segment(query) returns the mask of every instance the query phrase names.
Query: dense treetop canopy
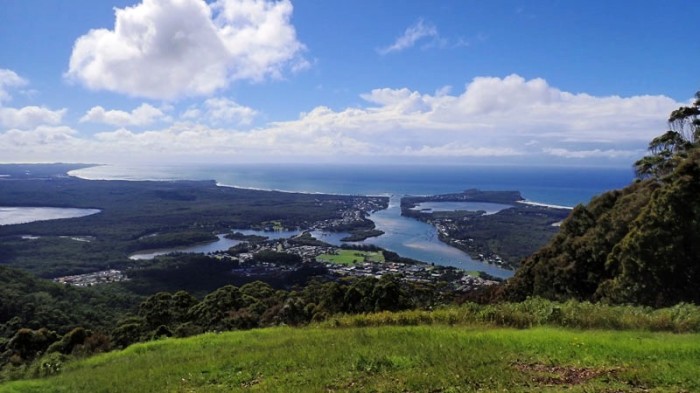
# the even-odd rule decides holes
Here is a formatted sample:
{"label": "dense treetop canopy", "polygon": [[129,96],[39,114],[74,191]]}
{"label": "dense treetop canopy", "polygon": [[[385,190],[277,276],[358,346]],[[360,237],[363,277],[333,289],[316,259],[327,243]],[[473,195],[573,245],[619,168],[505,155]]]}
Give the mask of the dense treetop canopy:
{"label": "dense treetop canopy", "polygon": [[700,275],[700,155],[700,91],[692,105],[674,110],[669,117],[669,130],[650,142],[649,155],[634,163],[638,178],[635,183],[621,190],[612,191],[596,197],[586,206],[579,205],[563,224],[560,233],[545,247],[527,259],[523,267],[505,288],[504,293],[508,299],[521,299],[527,296],[540,296],[556,299],[574,298],[617,303],[632,303],[660,306],[684,302],[700,303],[700,293],[696,290]]}

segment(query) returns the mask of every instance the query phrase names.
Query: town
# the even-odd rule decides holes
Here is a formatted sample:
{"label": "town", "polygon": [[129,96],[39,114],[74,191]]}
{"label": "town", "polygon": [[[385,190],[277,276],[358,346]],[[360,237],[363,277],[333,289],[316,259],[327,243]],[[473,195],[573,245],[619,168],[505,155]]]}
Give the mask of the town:
{"label": "town", "polygon": [[[216,258],[237,260],[241,265],[251,269],[262,268],[273,269],[291,269],[295,267],[284,264],[275,263],[275,261],[256,258],[256,255],[274,255],[280,253],[297,256],[299,261],[306,264],[322,263],[333,278],[349,276],[369,276],[377,278],[387,274],[397,275],[407,281],[427,283],[444,282],[450,282],[450,289],[457,291],[465,291],[472,290],[478,287],[492,285],[498,283],[493,279],[488,279],[454,268],[434,265],[415,261],[407,262],[391,260],[396,258],[395,254],[381,251],[337,247],[325,244],[313,238],[306,232],[293,238],[251,243],[244,243],[225,252],[215,254]],[[351,259],[346,262],[332,257],[351,253]],[[236,248],[246,251],[236,253]],[[384,258],[388,254],[391,258]]]}
{"label": "town", "polygon": [[[332,246],[317,240],[311,236],[309,231],[288,239],[264,240],[252,236],[249,241],[244,241],[228,250],[209,253],[209,257],[220,261],[233,262],[237,267],[231,271],[232,275],[252,277],[288,272],[309,266],[322,267],[327,280],[335,280],[345,277],[369,277],[380,278],[384,275],[395,275],[408,282],[423,283],[444,283],[446,290],[464,292],[498,283],[496,279],[450,267],[438,266],[417,261],[407,261],[393,253],[378,249],[356,249]],[[58,277],[53,280],[63,284],[82,287],[128,280],[129,269],[121,270],[114,269],[86,274]]]}

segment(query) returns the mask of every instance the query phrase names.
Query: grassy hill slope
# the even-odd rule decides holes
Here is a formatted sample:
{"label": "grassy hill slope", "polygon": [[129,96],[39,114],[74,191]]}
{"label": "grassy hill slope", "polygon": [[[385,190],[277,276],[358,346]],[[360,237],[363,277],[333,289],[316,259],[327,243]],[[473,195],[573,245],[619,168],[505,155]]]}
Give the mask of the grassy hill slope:
{"label": "grassy hill slope", "polygon": [[240,391],[261,392],[468,392],[476,391],[549,392],[565,390],[575,392],[666,392],[699,391],[700,335],[631,331],[621,332],[594,330],[586,331],[542,327],[522,330],[488,327],[482,325],[462,326],[437,325],[336,328],[325,326],[290,328],[284,327],[203,335],[185,339],[168,339],[132,346],[123,351],[113,352],[64,365],[50,364],[43,367],[63,367],[62,374],[44,379],[12,382],[0,385],[0,392],[224,392]]}

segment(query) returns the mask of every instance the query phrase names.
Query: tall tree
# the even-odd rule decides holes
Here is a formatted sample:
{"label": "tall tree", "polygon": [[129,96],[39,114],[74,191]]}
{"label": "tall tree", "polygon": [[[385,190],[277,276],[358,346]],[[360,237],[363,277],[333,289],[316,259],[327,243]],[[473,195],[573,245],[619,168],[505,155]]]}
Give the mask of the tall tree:
{"label": "tall tree", "polygon": [[669,130],[649,143],[649,155],[634,163],[639,180],[622,190],[609,192],[593,199],[588,205],[577,207],[564,222],[558,235],[545,247],[527,259],[522,267],[503,289],[503,296],[516,301],[532,295],[561,300],[572,298],[617,303],[634,303],[655,306],[665,306],[681,302],[700,303],[700,294],[696,289],[700,274],[700,165],[700,91],[691,106],[682,107],[672,112],[668,120]]}
{"label": "tall tree", "polygon": [[634,166],[637,177],[641,179],[653,178],[659,179],[669,175],[688,154],[688,152],[700,143],[700,99],[700,90],[695,95],[695,99],[692,105],[680,107],[672,112],[668,120],[669,130],[651,141],[648,148],[650,154],[635,162]]}

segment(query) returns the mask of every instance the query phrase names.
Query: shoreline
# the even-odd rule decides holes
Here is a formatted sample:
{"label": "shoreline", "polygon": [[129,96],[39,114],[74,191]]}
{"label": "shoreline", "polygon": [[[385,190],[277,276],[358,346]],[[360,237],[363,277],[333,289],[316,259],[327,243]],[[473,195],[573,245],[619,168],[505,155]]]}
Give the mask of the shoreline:
{"label": "shoreline", "polygon": [[87,181],[130,181],[137,182],[141,181],[160,182],[185,182],[189,181],[198,182],[212,182],[218,187],[255,191],[274,192],[293,194],[316,195],[346,196],[375,197],[390,197],[394,194],[389,193],[375,194],[349,194],[328,192],[312,191],[300,191],[270,188],[266,188],[226,184],[215,179],[194,179],[172,178],[159,178],[155,177],[151,178],[146,177],[142,178],[120,177],[116,176],[106,177],[91,177],[74,173],[82,169],[67,171],[68,176]]}
{"label": "shoreline", "polygon": [[[330,192],[313,191],[307,190],[299,191],[283,189],[235,185],[236,184],[227,184],[215,179],[192,179],[170,178],[134,178],[110,176],[112,177],[90,177],[73,173],[87,168],[85,168],[68,171],[66,175],[88,181],[94,180],[103,181],[132,181],[136,182],[141,181],[166,182],[193,181],[213,182],[218,187],[255,191],[276,192],[294,194],[317,195],[350,196],[373,197],[385,197],[390,198],[398,196],[399,198],[408,197],[428,197],[442,194],[424,194],[420,195],[408,194],[399,194],[390,192],[386,192],[378,194],[349,194]],[[528,205],[560,209],[573,210],[574,207],[554,204],[532,201],[526,199],[514,202]],[[109,166],[104,164],[102,165],[95,165],[92,167],[103,166]],[[490,190],[481,190],[485,192]]]}
{"label": "shoreline", "polygon": [[544,207],[556,209],[573,210],[574,208],[575,207],[559,205],[554,204],[550,204],[538,202],[526,200],[522,200],[520,201],[516,201],[516,203],[519,203],[532,206]]}

